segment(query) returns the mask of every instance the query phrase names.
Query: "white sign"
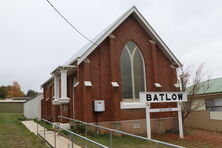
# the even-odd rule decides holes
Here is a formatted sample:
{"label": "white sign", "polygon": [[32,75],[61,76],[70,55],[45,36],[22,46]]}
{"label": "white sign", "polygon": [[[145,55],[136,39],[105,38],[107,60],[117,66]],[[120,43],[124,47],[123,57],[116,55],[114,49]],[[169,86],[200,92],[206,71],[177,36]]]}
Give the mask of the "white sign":
{"label": "white sign", "polygon": [[[146,104],[146,117],[147,133],[147,137],[150,138],[151,138],[151,128],[150,113],[155,112],[166,112],[177,111],[178,113],[178,118],[179,132],[180,138],[184,138],[183,131],[182,113],[181,108],[181,102],[186,101],[187,101],[187,94],[183,92],[140,92],[140,102],[141,102]],[[150,104],[157,102],[155,103],[166,102],[177,102],[177,107],[175,108],[150,108]]]}
{"label": "white sign", "polygon": [[182,102],[187,101],[187,94],[183,92],[140,92],[140,102],[146,103],[145,102],[151,103],[160,102]]}

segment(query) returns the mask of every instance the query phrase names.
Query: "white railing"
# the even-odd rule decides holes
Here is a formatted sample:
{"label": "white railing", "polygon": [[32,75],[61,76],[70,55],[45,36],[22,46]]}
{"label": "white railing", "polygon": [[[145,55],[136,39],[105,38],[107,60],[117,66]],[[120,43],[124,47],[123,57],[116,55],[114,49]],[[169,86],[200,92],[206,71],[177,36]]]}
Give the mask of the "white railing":
{"label": "white railing", "polygon": [[[82,140],[86,141],[98,147],[103,148],[107,148],[109,147],[105,146],[104,145],[94,141],[90,139],[76,133],[66,129],[58,125],[54,124],[51,122],[42,118],[39,119],[44,122],[43,129],[43,134],[40,134],[39,131],[39,126],[37,122],[37,135],[41,137],[42,139],[48,143],[50,147],[56,148],[57,146],[57,138],[56,134],[57,134],[56,130],[53,130],[54,136],[54,144],[49,143],[46,138],[46,126],[45,122],[46,123],[53,127],[58,129],[59,130],[63,130],[73,136],[75,136]],[[71,143],[71,148],[74,148],[74,141],[72,137],[71,139],[71,135],[69,139],[68,139]],[[87,147],[87,145],[83,146],[86,147]]]}
{"label": "white railing", "polygon": [[185,148],[185,147],[173,144],[172,144],[165,142],[157,140],[144,137],[129,133],[121,131],[114,129],[109,128],[101,126],[95,124],[82,121],[66,117],[60,116],[57,117],[71,121],[77,122],[85,125],[85,130],[86,128],[85,133],[86,131],[85,136],[87,136],[87,126],[91,126],[105,130],[107,130],[110,135],[109,142],[109,148],[112,148],[113,146],[113,136],[112,138],[113,133],[117,133],[125,135],[132,137],[137,138],[141,140],[145,140],[146,141],[155,143],[155,147],[158,148],[162,146],[168,147],[179,148]]}

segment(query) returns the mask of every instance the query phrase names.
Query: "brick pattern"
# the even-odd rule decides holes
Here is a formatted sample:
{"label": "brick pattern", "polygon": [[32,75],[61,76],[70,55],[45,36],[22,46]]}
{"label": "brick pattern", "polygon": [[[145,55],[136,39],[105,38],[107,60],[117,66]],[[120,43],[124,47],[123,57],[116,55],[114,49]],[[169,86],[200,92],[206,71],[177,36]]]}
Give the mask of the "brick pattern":
{"label": "brick pattern", "polygon": [[41,102],[41,117],[50,121],[54,120],[53,119],[53,114],[52,99],[54,95],[53,86],[50,82],[49,84],[44,86],[43,91],[43,98]]}
{"label": "brick pattern", "polygon": [[[123,47],[127,44],[128,41],[134,41],[140,49],[145,61],[146,81],[148,91],[179,91],[173,86],[176,82],[176,69],[171,68],[171,63],[158,46],[153,44],[150,42],[151,38],[132,15],[131,15],[115,30],[111,34],[115,37],[108,37],[88,56],[89,62],[83,62],[78,66],[76,75],[74,74],[68,78],[68,94],[71,99],[69,106],[69,116],[81,120],[89,122],[98,122],[111,121],[128,120],[145,119],[145,109],[140,109],[120,110],[120,103],[122,100],[121,89],[121,78],[120,59]],[[94,113],[93,101],[98,99],[101,100],[105,100],[105,105],[106,111],[102,113]],[[176,112],[168,112],[164,113],[152,113],[151,118],[173,117],[177,115]],[[152,107],[175,107],[177,103],[158,103],[150,105]],[[78,77],[79,85],[75,88],[72,87],[74,75]],[[93,86],[89,87],[84,87],[84,81],[91,81]],[[120,86],[119,88],[113,88],[111,84],[112,81],[116,81]],[[154,85],[155,80],[156,81],[161,84],[162,88],[157,89]],[[43,111],[42,115],[45,115],[46,110],[43,106],[42,112]],[[44,96],[43,103],[45,98],[46,89],[44,89]],[[74,104],[74,116],[73,113],[73,102]]]}

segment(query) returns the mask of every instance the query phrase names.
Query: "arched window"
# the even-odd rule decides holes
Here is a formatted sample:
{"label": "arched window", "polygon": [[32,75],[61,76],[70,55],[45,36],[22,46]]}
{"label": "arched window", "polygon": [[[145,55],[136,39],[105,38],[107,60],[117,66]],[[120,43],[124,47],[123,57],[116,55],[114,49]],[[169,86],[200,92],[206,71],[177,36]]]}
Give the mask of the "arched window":
{"label": "arched window", "polygon": [[129,41],[125,46],[122,52],[121,59],[121,70],[122,90],[122,95],[123,99],[131,99],[136,100],[134,99],[139,99],[139,92],[144,92],[145,90],[145,78],[144,61],[143,57],[139,49],[135,43],[131,41]]}

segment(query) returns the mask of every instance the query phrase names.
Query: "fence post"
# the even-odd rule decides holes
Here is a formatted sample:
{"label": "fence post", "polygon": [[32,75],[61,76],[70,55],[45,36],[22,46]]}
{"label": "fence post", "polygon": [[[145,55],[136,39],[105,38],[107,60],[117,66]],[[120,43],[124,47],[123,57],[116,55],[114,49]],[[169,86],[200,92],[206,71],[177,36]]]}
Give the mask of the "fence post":
{"label": "fence post", "polygon": [[85,137],[87,137],[87,130],[88,132],[87,128],[87,124],[85,124]]}
{"label": "fence post", "polygon": [[112,131],[110,129],[110,148],[112,148]]}
{"label": "fence post", "polygon": [[157,142],[156,143],[156,148],[160,147],[159,146]]}
{"label": "fence post", "polygon": [[[85,124],[85,137],[87,137],[87,124]],[[88,146],[87,143],[85,144],[85,148],[88,148]],[[87,141],[86,141],[87,142]]]}
{"label": "fence post", "polygon": [[45,138],[45,120],[44,122],[44,140]]}
{"label": "fence post", "polygon": [[73,138],[72,134],[69,134],[69,138],[71,142],[71,148],[73,148],[73,144],[74,146],[73,142]]}
{"label": "fence post", "polygon": [[37,136],[38,134],[38,123],[36,121],[37,127]]}
{"label": "fence post", "polygon": [[56,148],[56,133],[54,129],[54,148]]}

